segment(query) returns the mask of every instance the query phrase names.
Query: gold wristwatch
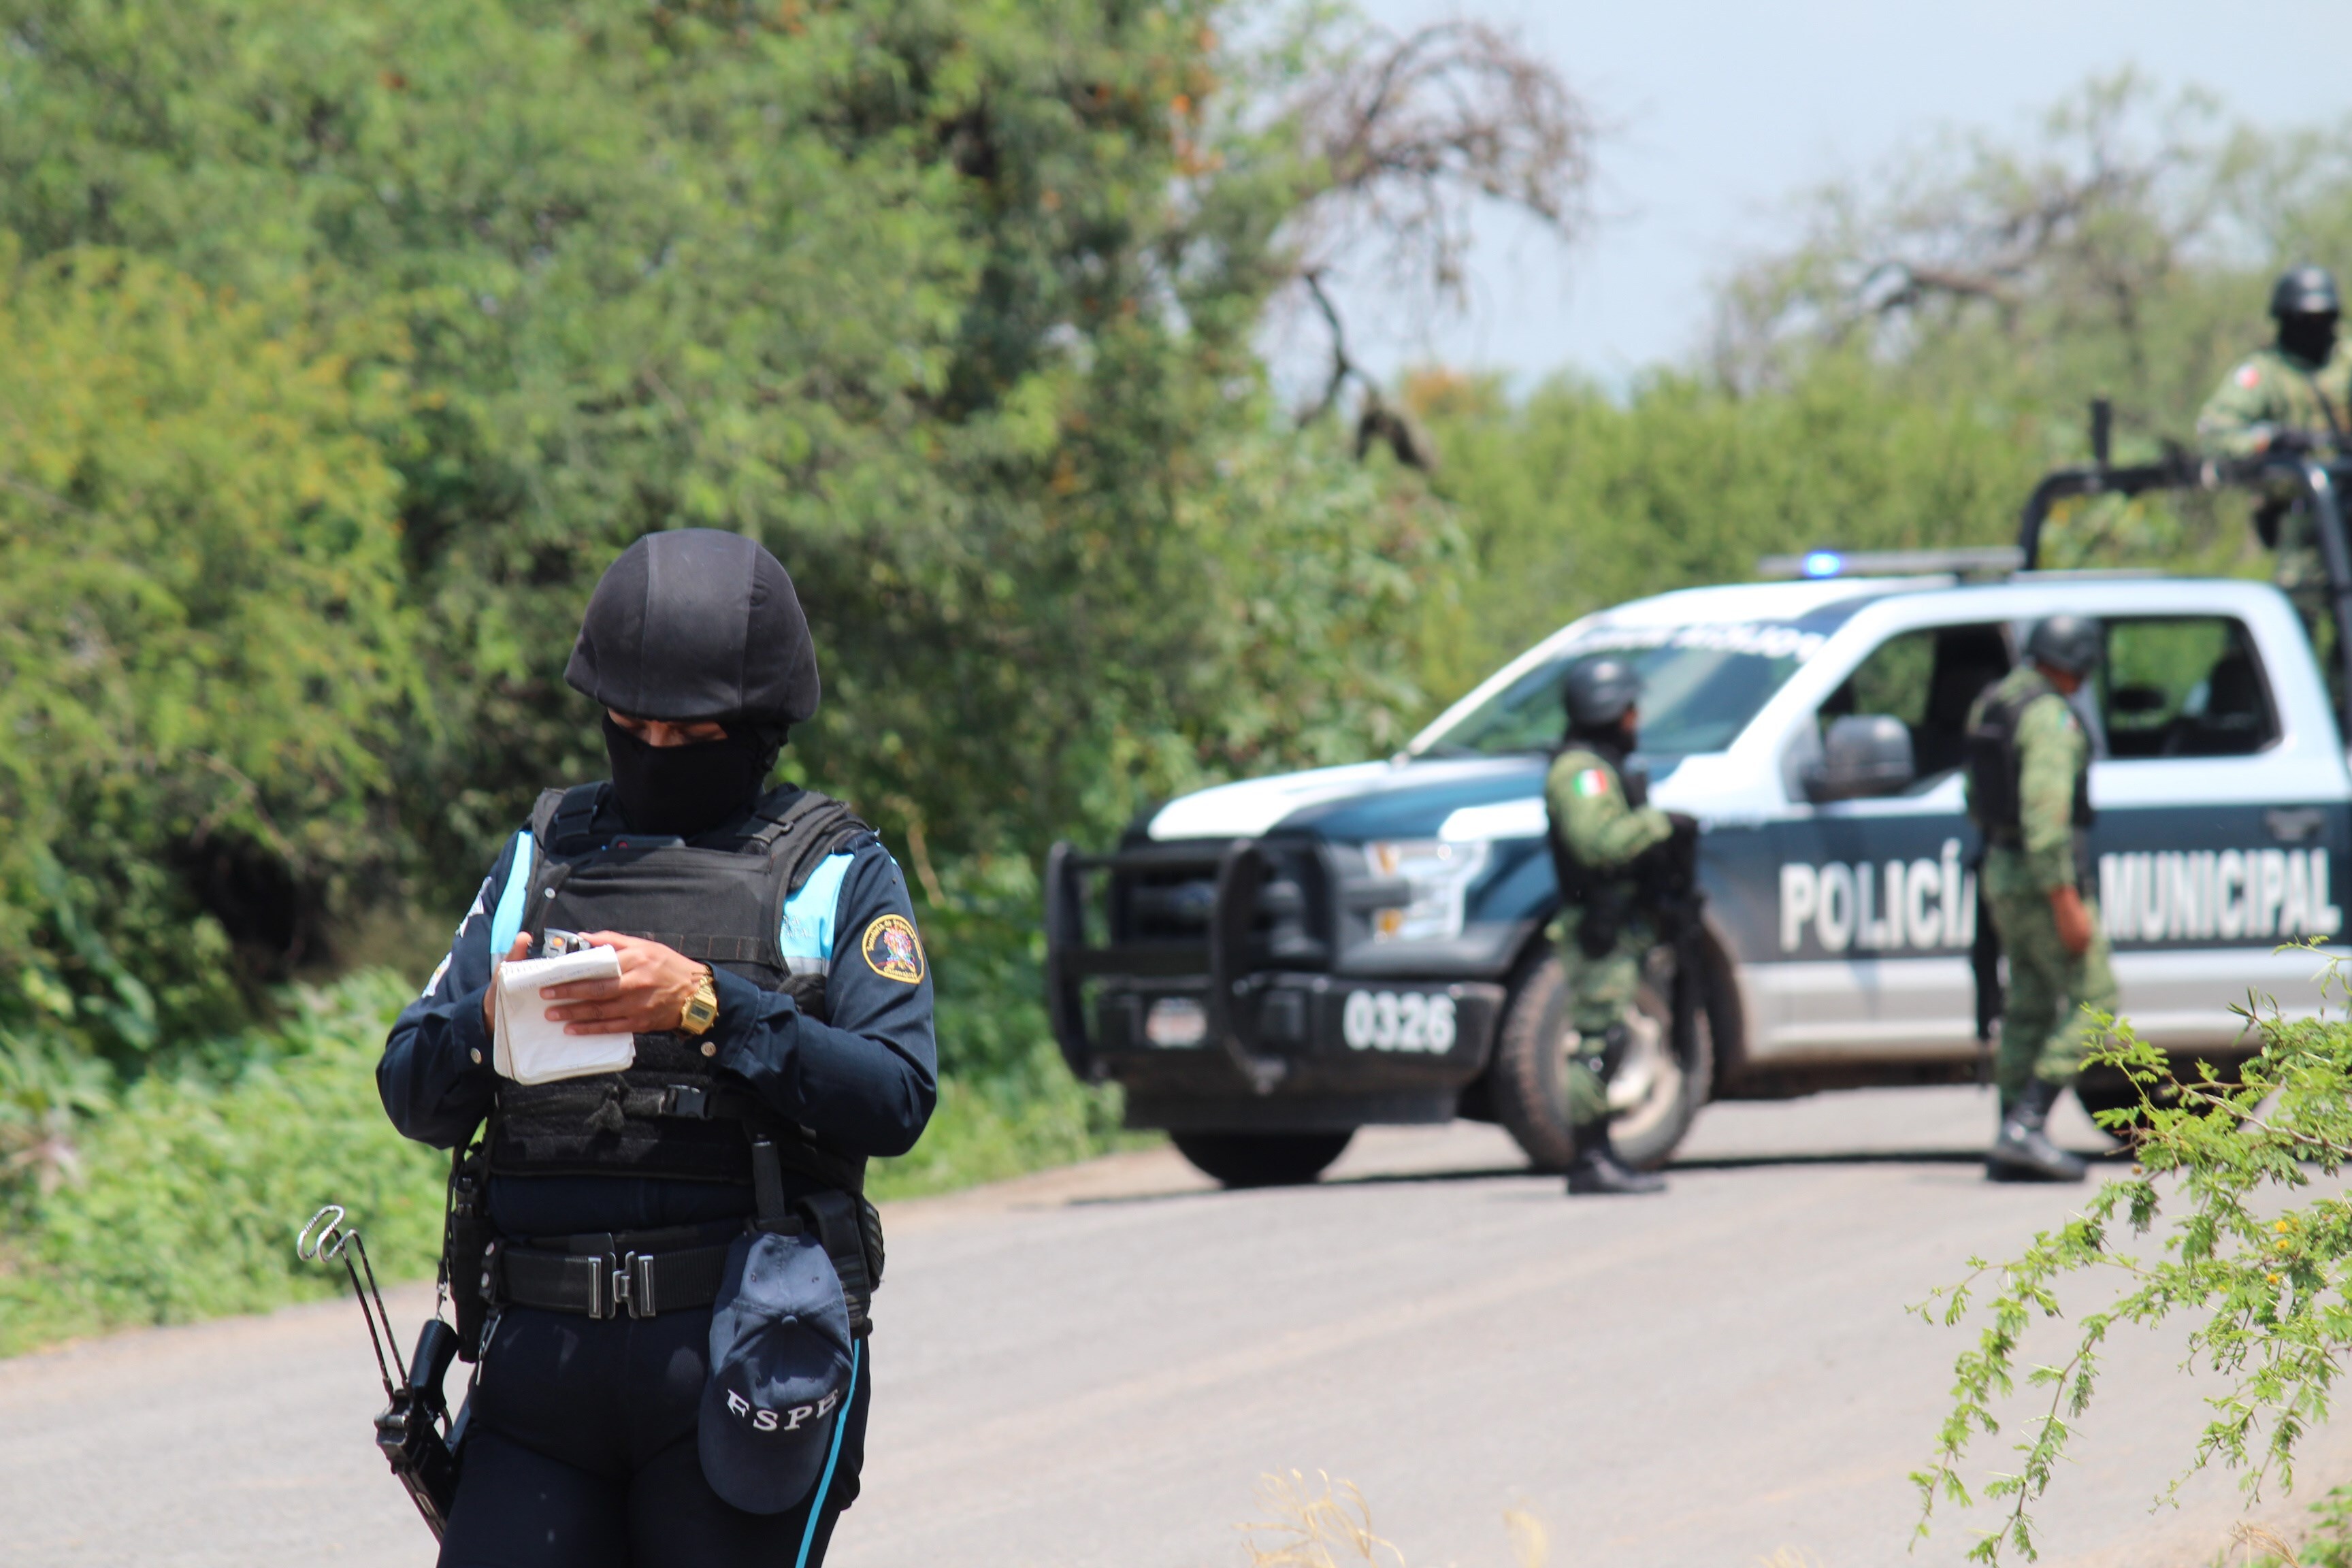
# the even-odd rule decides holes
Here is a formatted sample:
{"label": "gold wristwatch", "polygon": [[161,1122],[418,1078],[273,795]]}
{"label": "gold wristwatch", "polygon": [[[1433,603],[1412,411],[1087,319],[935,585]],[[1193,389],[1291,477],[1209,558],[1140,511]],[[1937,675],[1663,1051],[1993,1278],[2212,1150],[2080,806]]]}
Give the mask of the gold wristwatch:
{"label": "gold wristwatch", "polygon": [[680,1028],[687,1035],[698,1037],[708,1032],[716,1022],[719,1009],[713,973],[706,967],[697,980],[695,989],[682,1006]]}

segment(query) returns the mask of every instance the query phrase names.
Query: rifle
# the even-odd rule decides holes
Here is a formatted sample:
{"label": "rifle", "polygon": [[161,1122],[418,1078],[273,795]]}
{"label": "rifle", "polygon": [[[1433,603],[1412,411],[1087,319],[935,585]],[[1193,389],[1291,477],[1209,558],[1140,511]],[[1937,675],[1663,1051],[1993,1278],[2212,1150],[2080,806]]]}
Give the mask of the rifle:
{"label": "rifle", "polygon": [[1674,970],[1670,991],[1672,1046],[1676,1060],[1687,1064],[1696,1056],[1697,1018],[1705,1002],[1702,949],[1704,893],[1698,876],[1699,826],[1693,817],[1674,814],[1674,835],[1637,858],[1635,866],[1642,906],[1650,918],[1659,943],[1674,951]]}

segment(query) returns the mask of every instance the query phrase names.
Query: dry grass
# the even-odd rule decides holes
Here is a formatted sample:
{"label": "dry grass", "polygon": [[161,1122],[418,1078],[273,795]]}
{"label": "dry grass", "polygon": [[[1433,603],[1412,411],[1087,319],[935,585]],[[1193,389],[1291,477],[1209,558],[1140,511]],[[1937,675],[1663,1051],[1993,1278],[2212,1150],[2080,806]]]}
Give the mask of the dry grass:
{"label": "dry grass", "polygon": [[[2300,1568],[2295,1551],[2284,1538],[2264,1526],[2242,1521],[2232,1529],[2230,1546],[2242,1552],[2240,1562],[2252,1565],[2274,1565],[2278,1568]],[[2226,1550],[2222,1560],[2227,1563],[2230,1553]],[[2265,1555],[2255,1557],[2257,1549]]]}
{"label": "dry grass", "polygon": [[1504,1513],[1505,1529],[1519,1568],[1541,1568],[1549,1557],[1549,1535],[1540,1520],[1526,1508],[1513,1508]]}
{"label": "dry grass", "polygon": [[[1341,1568],[1341,1563],[1393,1562],[1395,1568],[1405,1568],[1402,1552],[1371,1531],[1367,1501],[1353,1482],[1333,1483],[1328,1473],[1318,1472],[1319,1490],[1297,1469],[1286,1474],[1272,1473],[1261,1477],[1257,1489],[1261,1507],[1276,1517],[1240,1524],[1254,1568]],[[1260,1533],[1271,1537],[1271,1545],[1260,1543]]]}

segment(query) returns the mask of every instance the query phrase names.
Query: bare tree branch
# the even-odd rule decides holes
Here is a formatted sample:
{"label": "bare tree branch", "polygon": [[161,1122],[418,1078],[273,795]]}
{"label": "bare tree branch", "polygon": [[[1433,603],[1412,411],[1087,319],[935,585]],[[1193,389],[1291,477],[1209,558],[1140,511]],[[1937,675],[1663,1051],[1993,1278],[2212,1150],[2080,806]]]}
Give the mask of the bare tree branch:
{"label": "bare tree branch", "polygon": [[1517,208],[1564,240],[1582,232],[1593,130],[1587,111],[1549,64],[1526,52],[1513,37],[1481,23],[1452,22],[1425,26],[1402,37],[1374,30],[1350,60],[1303,92],[1292,110],[1307,150],[1318,163],[1324,184],[1308,201],[1302,223],[1302,274],[1330,268],[1340,253],[1371,243],[1390,272],[1458,299],[1474,204],[1485,199]]}
{"label": "bare tree branch", "polygon": [[2132,360],[2126,374],[2144,375],[2140,329],[2150,304],[2191,258],[2228,247],[2226,192],[2210,106],[2192,94],[2168,101],[2128,71],[2093,84],[2046,119],[2041,146],[2020,152],[1976,139],[1948,143],[1937,157],[1911,153],[1867,187],[1845,182],[1817,197],[1808,237],[1790,252],[1748,268],[1733,283],[1717,332],[1717,367],[1738,384],[1770,375],[1785,352],[1858,338],[1895,353],[1990,310],[2001,332],[2046,339],[2059,320],[2119,330]]}
{"label": "bare tree branch", "polygon": [[1355,442],[1360,458],[1377,441],[1388,445],[1400,461],[1427,470],[1435,465],[1434,447],[1408,412],[1389,407],[1349,353],[1347,331],[1329,286],[1346,257],[1370,254],[1387,277],[1444,305],[1460,304],[1475,208],[1496,203],[1526,214],[1563,242],[1583,232],[1594,127],[1584,107],[1549,64],[1528,53],[1514,37],[1484,24],[1449,21],[1400,37],[1374,28],[1293,100],[1289,110],[1316,182],[1290,222],[1296,275],[1331,335],[1331,369],[1319,395],[1301,416],[1302,426],[1332,413],[1351,379],[1364,388]]}
{"label": "bare tree branch", "polygon": [[1316,268],[1302,274],[1301,280],[1324,318],[1331,337],[1332,367],[1322,394],[1314,405],[1301,414],[1299,421],[1302,427],[1320,418],[1335,405],[1349,378],[1361,376],[1348,353],[1345,329],[1339,312],[1325,289],[1323,270]]}

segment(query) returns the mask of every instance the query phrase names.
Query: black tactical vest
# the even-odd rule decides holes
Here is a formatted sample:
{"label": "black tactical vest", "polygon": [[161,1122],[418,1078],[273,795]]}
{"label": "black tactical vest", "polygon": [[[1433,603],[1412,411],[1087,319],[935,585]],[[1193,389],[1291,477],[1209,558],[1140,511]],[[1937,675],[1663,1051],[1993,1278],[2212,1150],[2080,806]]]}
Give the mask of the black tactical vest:
{"label": "black tactical vest", "polygon": [[[1585,905],[1610,884],[1626,880],[1622,868],[1612,872],[1589,867],[1577,859],[1568,843],[1563,821],[1548,821],[1548,839],[1562,901],[1571,905]],[[1639,809],[1647,804],[1645,771],[1625,767],[1625,752],[1583,736],[1572,735],[1560,751],[1585,750],[1601,759],[1614,775],[1630,808]]]}
{"label": "black tactical vest", "polygon": [[[530,819],[537,856],[522,926],[536,946],[547,930],[613,931],[646,938],[794,999],[802,1012],[823,1022],[827,1016],[824,974],[793,974],[780,948],[783,905],[824,860],[872,833],[843,803],[791,785],[771,792],[738,824],[694,841],[628,835],[609,805],[609,784],[542,793]],[[751,1184],[751,1137],[772,1139],[785,1164],[835,1189],[861,1192],[865,1161],[827,1148],[812,1132],[783,1121],[740,1084],[719,1081],[711,1041],[675,1031],[635,1037],[635,1062],[628,1071],[531,1086],[501,1080],[489,1130],[489,1169],[499,1175],[613,1174]]]}
{"label": "black tactical vest", "polygon": [[[2017,742],[2017,729],[2026,708],[2044,696],[2063,696],[2038,675],[2010,699],[1987,700],[1966,734],[1969,812],[1991,843],[2015,847],[2021,838],[2021,757]],[[2072,818],[2078,883],[2085,880],[2088,860],[2088,829],[2095,815],[2089,799],[2087,754],[2073,783]]]}

